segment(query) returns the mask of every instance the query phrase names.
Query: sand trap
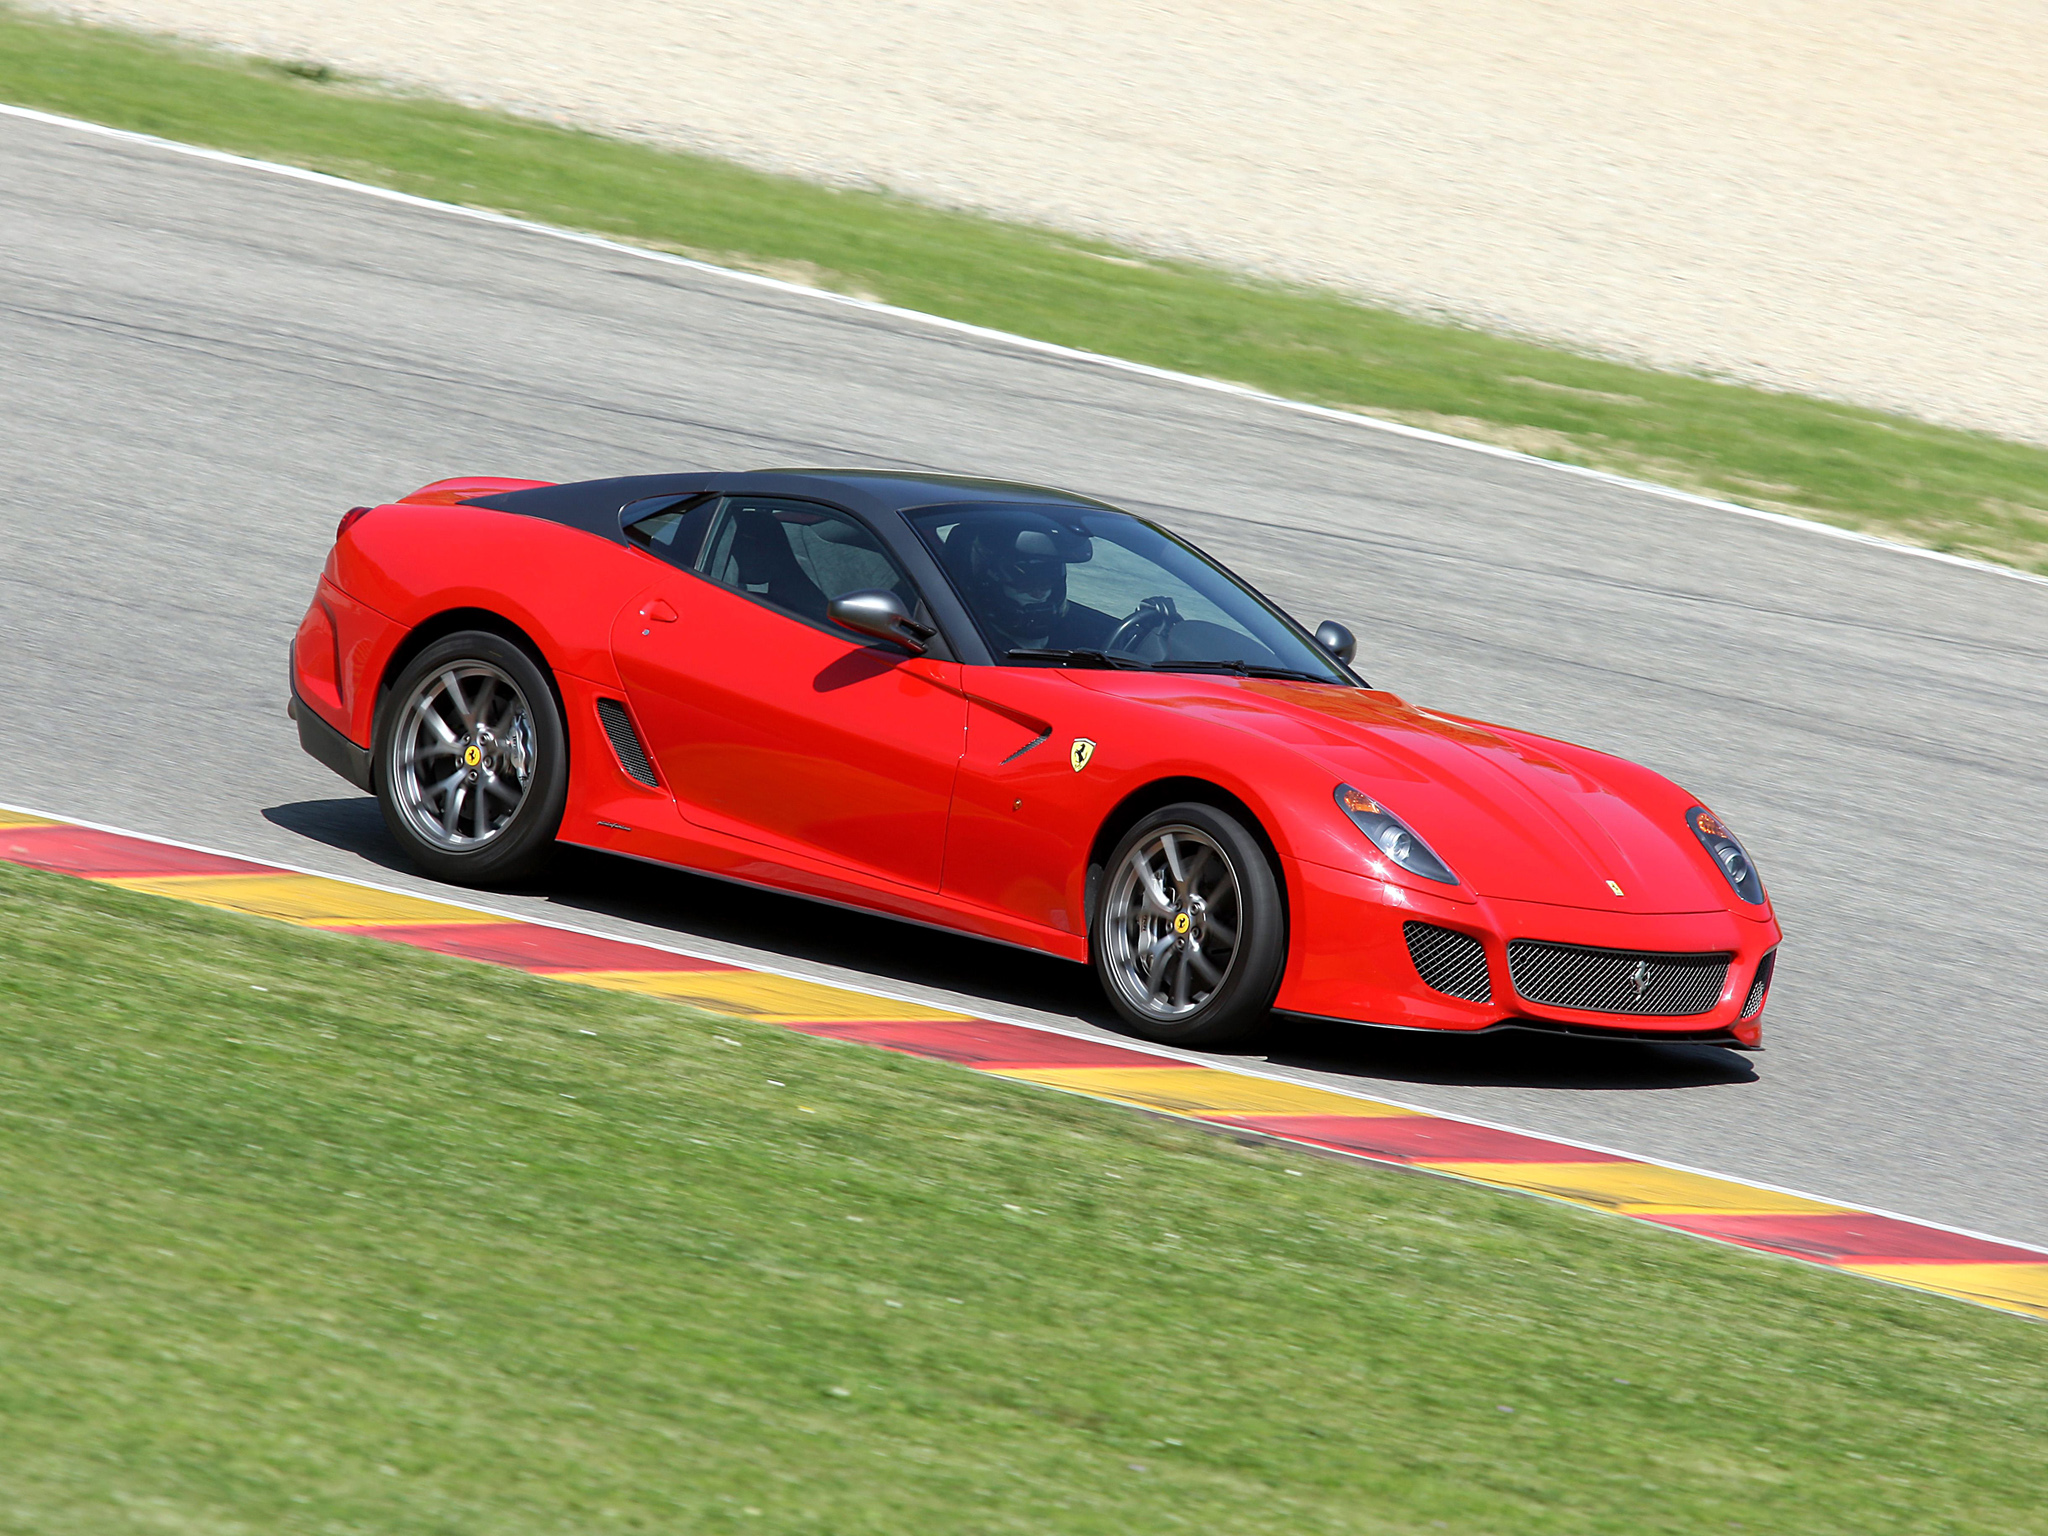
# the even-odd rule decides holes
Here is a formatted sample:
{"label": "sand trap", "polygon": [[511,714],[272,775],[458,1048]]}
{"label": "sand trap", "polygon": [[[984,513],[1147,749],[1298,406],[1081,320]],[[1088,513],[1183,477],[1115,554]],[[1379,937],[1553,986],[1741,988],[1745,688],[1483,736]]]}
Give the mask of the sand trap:
{"label": "sand trap", "polygon": [[348,0],[61,0],[50,8],[424,86],[451,96],[695,148],[815,177],[882,184],[913,195],[1347,289],[1399,305],[1679,368],[1699,369],[2048,441],[2048,7],[1956,0],[1864,5],[1843,0],[1739,0],[1656,6],[1637,0],[1194,0],[1170,7],[1132,1],[754,0],[745,6],[686,0]]}

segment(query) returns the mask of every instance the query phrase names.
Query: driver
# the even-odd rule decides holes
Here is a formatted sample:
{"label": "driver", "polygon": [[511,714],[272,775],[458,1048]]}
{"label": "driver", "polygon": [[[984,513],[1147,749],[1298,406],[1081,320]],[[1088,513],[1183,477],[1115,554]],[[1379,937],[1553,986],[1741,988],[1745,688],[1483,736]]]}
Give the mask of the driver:
{"label": "driver", "polygon": [[971,611],[997,652],[1018,649],[1100,649],[1117,627],[1110,616],[1068,599],[1065,542],[1081,543],[1080,559],[1087,559],[1085,535],[1065,534],[1045,519],[1025,513],[1002,512],[969,518],[947,542],[948,563]]}

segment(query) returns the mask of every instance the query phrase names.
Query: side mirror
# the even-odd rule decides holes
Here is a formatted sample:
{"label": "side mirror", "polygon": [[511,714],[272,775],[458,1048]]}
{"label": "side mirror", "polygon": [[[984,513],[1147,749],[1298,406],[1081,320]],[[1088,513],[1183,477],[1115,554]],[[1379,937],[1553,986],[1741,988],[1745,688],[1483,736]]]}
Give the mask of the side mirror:
{"label": "side mirror", "polygon": [[1324,621],[1314,633],[1315,642],[1340,662],[1348,666],[1355,657],[1357,649],[1357,639],[1349,629],[1334,621]]}
{"label": "side mirror", "polygon": [[828,616],[832,622],[862,636],[899,645],[915,654],[922,654],[935,630],[914,621],[902,601],[895,593],[880,589],[866,589],[849,592],[830,599],[828,606]]}

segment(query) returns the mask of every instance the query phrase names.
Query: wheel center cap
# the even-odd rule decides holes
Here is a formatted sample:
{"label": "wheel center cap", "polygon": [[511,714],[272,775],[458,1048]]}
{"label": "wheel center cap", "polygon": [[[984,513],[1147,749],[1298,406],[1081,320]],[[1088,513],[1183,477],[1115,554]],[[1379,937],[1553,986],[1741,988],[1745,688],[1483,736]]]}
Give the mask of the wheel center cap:
{"label": "wheel center cap", "polygon": [[1175,914],[1173,922],[1173,931],[1178,935],[1184,936],[1189,932],[1193,922],[1188,912],[1182,911]]}
{"label": "wheel center cap", "polygon": [[483,759],[483,752],[480,746],[473,742],[463,750],[462,759],[465,766],[473,769],[479,766]]}

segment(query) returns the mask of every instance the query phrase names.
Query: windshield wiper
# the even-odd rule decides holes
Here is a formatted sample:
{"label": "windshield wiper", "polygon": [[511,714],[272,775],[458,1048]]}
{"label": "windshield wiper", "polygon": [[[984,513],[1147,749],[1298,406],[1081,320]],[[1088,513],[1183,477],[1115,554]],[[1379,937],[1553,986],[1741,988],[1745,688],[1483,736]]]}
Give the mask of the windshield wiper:
{"label": "windshield wiper", "polygon": [[1081,665],[1113,669],[1159,672],[1219,672],[1238,676],[1319,682],[1332,682],[1331,678],[1302,670],[1237,661],[1197,660],[1168,660],[1154,663],[1097,649],[1012,649],[1005,654],[1012,660],[1055,662],[1067,665]]}
{"label": "windshield wiper", "polygon": [[1120,656],[1097,649],[1058,649],[1022,648],[1006,651],[1007,658],[1013,660],[1055,662],[1067,665],[1084,665],[1111,669],[1152,670],[1150,665],[1136,658]]}
{"label": "windshield wiper", "polygon": [[1249,677],[1326,682],[1332,682],[1331,678],[1302,670],[1237,661],[1201,660],[1169,660],[1154,664],[1153,669],[1163,671],[1185,671],[1220,672]]}

